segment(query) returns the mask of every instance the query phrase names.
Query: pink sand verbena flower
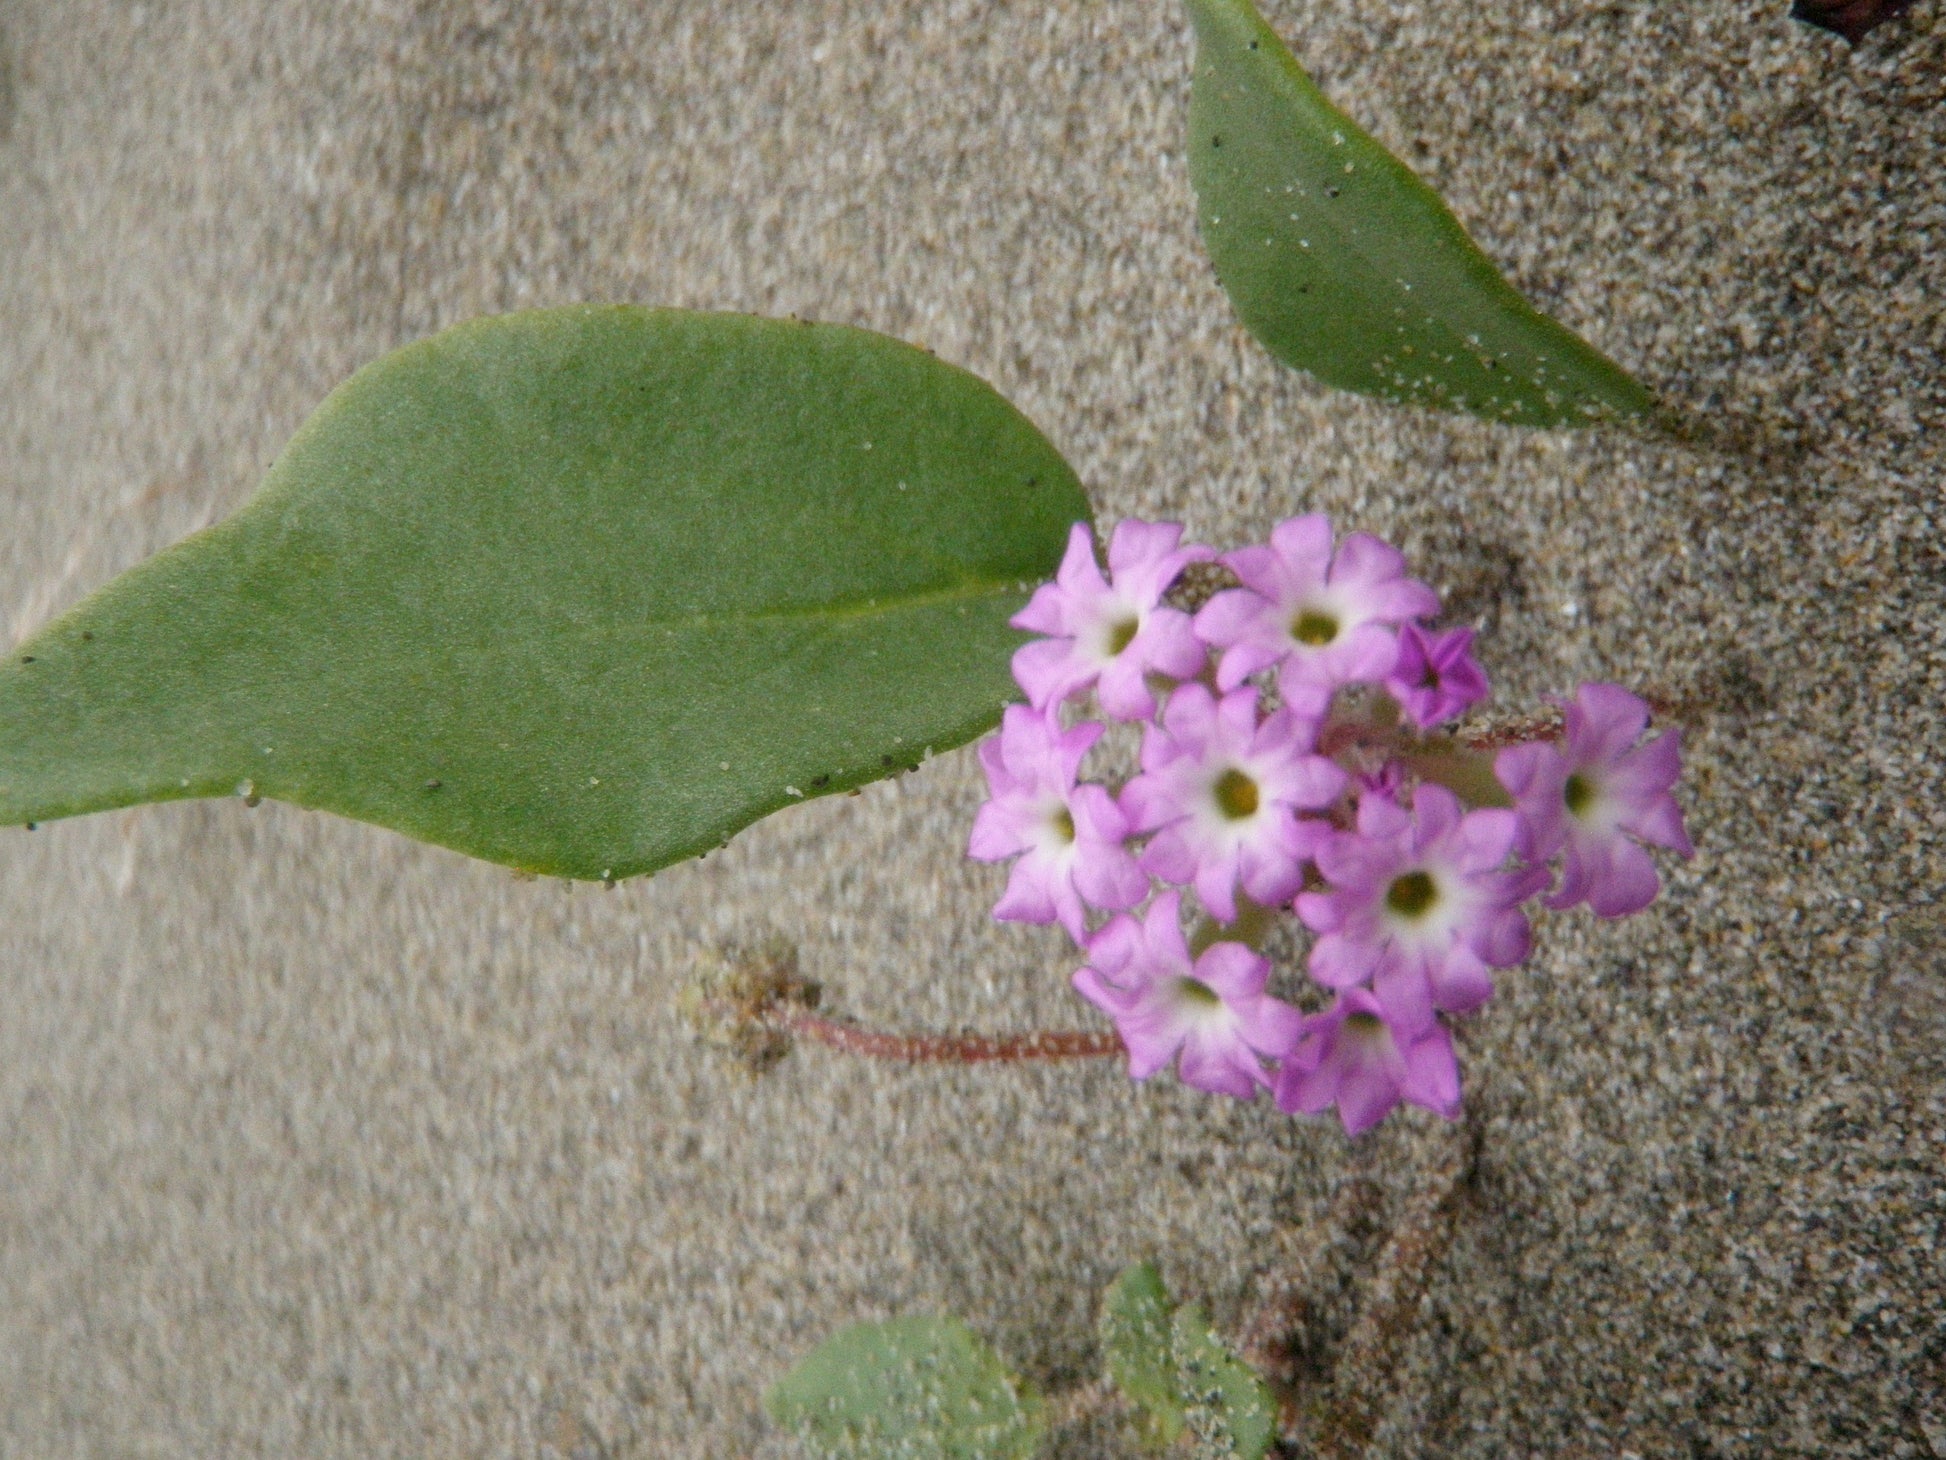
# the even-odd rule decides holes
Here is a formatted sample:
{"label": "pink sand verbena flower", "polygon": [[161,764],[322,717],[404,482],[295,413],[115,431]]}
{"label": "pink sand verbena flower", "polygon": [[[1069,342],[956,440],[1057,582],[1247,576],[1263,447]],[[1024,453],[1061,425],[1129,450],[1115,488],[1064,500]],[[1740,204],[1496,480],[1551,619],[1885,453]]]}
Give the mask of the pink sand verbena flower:
{"label": "pink sand verbena flower", "polygon": [[978,747],[992,796],[978,811],[969,841],[969,856],[986,862],[1018,857],[994,916],[1000,920],[1042,923],[1059,921],[1079,944],[1087,942],[1084,902],[1112,911],[1133,907],[1147,895],[1150,883],[1124,845],[1129,830],[1125,816],[1103,786],[1075,783],[1080,763],[1105,728],[1093,722],[1062,732],[1054,707],[1041,712],[1015,705],[1004,713],[1001,732]]}
{"label": "pink sand verbena flower", "polygon": [[1116,526],[1109,543],[1110,578],[1105,581],[1094,556],[1092,532],[1086,523],[1075,523],[1055,581],[1036,590],[1026,607],[1010,621],[1016,627],[1049,636],[1023,645],[1013,657],[1013,673],[1036,709],[1059,703],[1094,686],[1103,713],[1117,720],[1142,720],[1154,713],[1155,701],[1145,681],[1151,671],[1180,680],[1200,673],[1207,657],[1186,613],[1160,605],[1162,596],[1186,565],[1213,556],[1208,548],[1180,545],[1181,525],[1126,520]]}
{"label": "pink sand verbena flower", "polygon": [[[1494,763],[1514,808],[1474,779],[1472,752],[1425,733],[1467,711],[1489,692],[1467,629],[1428,630],[1439,601],[1390,546],[1361,533],[1338,539],[1317,514],[1279,523],[1270,543],[1224,556],[1244,586],[1214,596],[1193,620],[1161,603],[1172,580],[1209,550],[1183,545],[1180,525],[1125,521],[1114,532],[1103,577],[1086,523],[1074,526],[1057,580],[1040,588],[1013,623],[1047,636],[1018,650],[1013,666],[1034,707],[1008,709],[1000,735],[979,749],[992,792],[972,829],[971,856],[1016,860],[996,918],[1063,924],[1087,953],[1072,985],[1113,1019],[1138,1081],[1174,1063],[1184,1084],[1247,1098],[1268,1085],[1285,1112],[1335,1111],[1349,1134],[1365,1132],[1403,1101],[1456,1119],[1461,1087],[1450,1027],[1493,994],[1493,971],[1524,959],[1532,941],[1525,903],[1550,887],[1550,858],[1563,857],[1555,908],[1585,901],[1607,918],[1645,907],[1660,885],[1643,842],[1693,854],[1672,790],[1681,757],[1675,731],[1645,741],[1648,706],[1614,685],[1584,685],[1566,710],[1563,743],[1520,743]],[[1190,886],[1211,916],[1254,943],[1262,930],[1247,904],[1294,910],[1313,935],[1307,968],[1336,998],[1327,1012],[1307,1016],[1265,993],[1269,962],[1241,941],[1219,941],[1192,960],[1180,919]],[[1138,772],[1117,797],[1076,775],[1106,727],[1090,721],[1063,731],[1069,701],[1093,691],[1105,717],[1146,720]],[[1281,707],[1267,714],[1251,676],[1275,668]],[[1373,686],[1391,697],[1338,697],[1347,685]],[[1166,885],[1140,915],[1152,876]],[[1113,915],[1091,937],[1094,910]]]}
{"label": "pink sand verbena flower", "polygon": [[1427,1108],[1448,1120],[1457,1119],[1460,1108],[1459,1074],[1450,1035],[1435,1019],[1416,1020],[1390,1008],[1381,996],[1362,988],[1341,991],[1330,1010],[1306,1019],[1298,1040],[1281,1065],[1274,1087],[1275,1102],[1285,1113],[1318,1113],[1335,1104],[1347,1134],[1355,1136],[1375,1125],[1401,1100]]}
{"label": "pink sand verbena flower", "polygon": [[1531,929],[1519,905],[1539,890],[1532,875],[1505,870],[1520,828],[1515,813],[1500,808],[1464,811],[1457,797],[1443,787],[1423,783],[1416,788],[1411,812],[1378,795],[1366,795],[1359,808],[1357,830],[1334,835],[1318,852],[1317,863],[1331,890],[1299,894],[1295,907],[1302,922],[1321,935],[1311,951],[1309,968],[1320,983],[1337,990],[1373,983],[1395,1011],[1461,1013],[1478,1007],[1492,995],[1489,967],[1508,967],[1527,956]]}
{"label": "pink sand verbena flower", "polygon": [[1186,684],[1172,692],[1159,724],[1146,728],[1141,753],[1142,772],[1124,788],[1120,801],[1135,834],[1156,833],[1139,858],[1143,868],[1165,881],[1193,885],[1205,907],[1223,923],[1235,921],[1237,888],[1265,907],[1288,900],[1302,884],[1303,865],[1330,830],[1324,822],[1298,816],[1331,805],[1347,785],[1347,775],[1332,761],[1313,753],[1318,720],[1288,706],[1259,721],[1257,691],[1247,686],[1217,699],[1201,684]]}
{"label": "pink sand verbena flower", "polygon": [[1456,628],[1435,637],[1415,623],[1406,623],[1398,631],[1398,658],[1385,683],[1387,691],[1397,700],[1416,725],[1423,729],[1451,720],[1488,696],[1489,687],[1485,674],[1469,652],[1475,631],[1468,627]]}
{"label": "pink sand verbena flower", "polygon": [[1280,691],[1288,701],[1297,697],[1300,684],[1331,690],[1348,683],[1378,683],[1392,672],[1399,654],[1394,625],[1438,612],[1438,597],[1425,585],[1406,576],[1402,554],[1369,534],[1350,534],[1334,549],[1330,521],[1319,513],[1279,522],[1268,546],[1250,546],[1221,556],[1245,586],[1216,594],[1196,615],[1197,636],[1224,651],[1218,670],[1218,687],[1228,691],[1259,670],[1278,665]]}
{"label": "pink sand verbena flower", "polygon": [[1188,1086],[1247,1099],[1270,1083],[1262,1058],[1279,1056],[1296,1041],[1303,1021],[1299,1011],[1265,994],[1269,962],[1239,943],[1216,943],[1192,963],[1180,923],[1180,893],[1172,891],[1157,896],[1140,922],[1126,915],[1116,917],[1089,942],[1089,965],[1073,974],[1073,987],[1112,1018],[1129,1053],[1130,1077],[1142,1081],[1179,1056],[1178,1077]]}
{"label": "pink sand verbena flower", "polygon": [[1520,852],[1534,863],[1566,850],[1562,884],[1546,901],[1551,908],[1565,908],[1585,899],[1597,915],[1613,918],[1640,910],[1656,897],[1661,883],[1653,862],[1637,841],[1668,848],[1687,858],[1694,850],[1671,790],[1680,773],[1680,730],[1672,729],[1638,746],[1649,719],[1647,703],[1617,685],[1585,683],[1565,710],[1564,744],[1532,743],[1504,749],[1496,759],[1496,774],[1513,797],[1521,820]]}

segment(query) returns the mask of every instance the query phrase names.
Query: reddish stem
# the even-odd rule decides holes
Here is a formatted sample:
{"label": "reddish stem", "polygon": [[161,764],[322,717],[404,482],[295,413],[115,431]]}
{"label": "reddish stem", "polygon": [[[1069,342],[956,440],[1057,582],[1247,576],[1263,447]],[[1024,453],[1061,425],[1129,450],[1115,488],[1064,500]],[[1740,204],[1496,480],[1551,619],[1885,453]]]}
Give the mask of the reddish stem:
{"label": "reddish stem", "polygon": [[1554,738],[1561,733],[1562,723],[1558,713],[1545,712],[1502,724],[1471,731],[1459,731],[1454,736],[1455,741],[1466,750],[1483,753],[1538,740]]}
{"label": "reddish stem", "polygon": [[1113,1057],[1125,1051],[1120,1038],[1112,1032],[1046,1031],[1007,1036],[963,1034],[906,1034],[871,1028],[849,1020],[827,1017],[803,1009],[772,1009],[759,1017],[765,1024],[851,1055],[913,1063],[945,1063],[968,1064]]}
{"label": "reddish stem", "polygon": [[[1558,711],[1549,710],[1530,714],[1502,724],[1470,731],[1460,729],[1452,737],[1464,749],[1479,752],[1494,751],[1509,746],[1558,737],[1562,732],[1562,718]],[[1651,689],[1642,692],[1640,696],[1657,719],[1688,721],[1709,713],[1712,705],[1705,699],[1681,698]]]}

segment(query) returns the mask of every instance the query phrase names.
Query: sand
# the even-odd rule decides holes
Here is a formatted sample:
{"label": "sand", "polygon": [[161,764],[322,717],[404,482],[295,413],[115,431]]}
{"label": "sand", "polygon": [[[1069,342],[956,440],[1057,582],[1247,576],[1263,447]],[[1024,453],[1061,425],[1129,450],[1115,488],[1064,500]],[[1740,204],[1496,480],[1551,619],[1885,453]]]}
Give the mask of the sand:
{"label": "sand", "polygon": [[[1651,912],[1615,926],[1563,913],[1464,1036],[1472,1168],[1388,1368],[1360,1375],[1382,1456],[1946,1456],[1946,954],[1941,491],[1946,419],[1946,24],[1931,0],[1854,51],[1762,4],[1276,0],[1266,11],[1328,91],[1426,176],[1529,295],[1739,445],[1699,451],[1621,433],[1532,434],[1333,395],[1270,361],[1233,322],[1198,244],[1181,148],[1190,36],[1177,6],[815,0],[261,3],[0,0],[0,608],[15,639],[149,553],[234,509],[322,394],[385,349],[482,312],[595,299],[800,314],[887,330],[991,379],[1076,463],[1104,519],[1166,514],[1227,545],[1303,509],[1397,538],[1471,621],[1507,707],[1601,677],[1695,701],[1684,795],[1699,850]],[[866,792],[782,813],[710,858],[613,891],[530,882],[375,829],[268,803],[200,802],[78,819],[0,838],[0,1455],[789,1457],[759,1411],[761,1388],[837,1325],[909,1311],[956,1311],[1050,1390],[1093,1380],[1095,1295],[1120,1266],[1147,1256],[1235,1333],[1292,1272],[1311,1296],[1299,1393],[1315,1398],[1446,1135],[1421,1114],[1366,1139],[1093,1065],[978,1070],[887,1067],[807,1048],[753,1079],[682,1024],[678,995],[724,947],[785,937],[837,1009],[904,1029],[1082,1026],[1061,934],[988,921],[1003,874],[960,857],[981,784],[969,750]],[[1051,1454],[1131,1454],[1112,1418],[1060,1430]]]}

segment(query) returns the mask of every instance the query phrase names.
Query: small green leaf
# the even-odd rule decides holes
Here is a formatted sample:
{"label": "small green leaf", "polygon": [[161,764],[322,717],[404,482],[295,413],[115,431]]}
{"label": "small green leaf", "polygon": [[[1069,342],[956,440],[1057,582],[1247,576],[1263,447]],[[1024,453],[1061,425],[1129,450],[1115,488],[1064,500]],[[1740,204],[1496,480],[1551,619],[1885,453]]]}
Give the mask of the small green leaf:
{"label": "small green leaf", "polygon": [[1651,411],[1654,402],[1642,385],[1571,332],[1534,309],[1508,284],[1431,189],[1325,98],[1248,0],[1188,0],[1199,43],[1189,111],[1189,161],[1206,246],[1240,319],[1274,356],[1338,388],[1531,426],[1579,425]]}
{"label": "small green leaf", "polygon": [[1159,1448],[1173,1443],[1183,1432],[1186,1422],[1172,1343],[1168,1295],[1154,1263],[1144,1262],[1125,1270],[1106,1292],[1100,1322],[1100,1335],[1111,1379],[1140,1410],[1148,1436]]}
{"label": "small green leaf", "polygon": [[1262,1377],[1229,1350],[1211,1329],[1201,1306],[1190,1304],[1178,1310],[1174,1318],[1172,1351],[1178,1370],[1188,1425],[1205,1455],[1262,1460],[1276,1434],[1276,1407]]}
{"label": "small green leaf", "polygon": [[766,1394],[766,1408],[778,1424],[800,1431],[819,1455],[848,1460],[1024,1460],[1035,1453],[1043,1432],[1039,1400],[962,1321],[945,1317],[907,1317],[880,1324],[859,1324],[834,1335],[807,1356]]}
{"label": "small green leaf", "polygon": [[0,665],[0,822],[43,820],[146,801],[243,793],[329,810],[514,867],[575,878],[624,877],[707,851],[771,810],[877,779],[984,732],[1011,697],[1009,617],[1059,561],[1070,523],[1089,514],[1074,474],[1033,426],[981,381],[916,349],[855,329],[668,310],[592,306],[479,320],[386,355],[337,389],[298,433],[244,511],[118,578]]}

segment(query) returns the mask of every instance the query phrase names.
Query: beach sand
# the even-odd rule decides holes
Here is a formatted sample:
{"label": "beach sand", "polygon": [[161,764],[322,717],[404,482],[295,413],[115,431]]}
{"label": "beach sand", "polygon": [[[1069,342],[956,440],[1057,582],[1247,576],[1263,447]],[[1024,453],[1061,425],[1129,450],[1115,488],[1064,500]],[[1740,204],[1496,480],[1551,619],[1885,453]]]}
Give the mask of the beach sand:
{"label": "beach sand", "polygon": [[[1313,508],[1398,541],[1469,622],[1508,709],[1602,678],[1688,701],[1684,798],[1698,849],[1650,912],[1617,925],[1560,913],[1463,1036],[1470,1166],[1384,1361],[1341,1376],[1387,1457],[1946,1456],[1946,849],[1946,558],[1939,527],[1946,468],[1946,21],[1932,0],[1853,50],[1763,4],[1274,0],[1265,12],[1332,96],[1434,184],[1520,288],[1731,443],[1695,449],[1621,432],[1530,433],[1335,395],[1270,360],[1234,322],[1200,247],[1182,152],[1191,42],[1180,7],[758,0],[267,4],[0,0],[0,605],[13,641],[131,564],[243,504],[285,440],[332,385],[391,347],[481,313],[599,299],[807,316],[886,330],[990,379],[1075,463],[1103,519],[1164,515],[1223,545]],[[89,817],[0,837],[0,1453],[24,1456],[791,1456],[761,1414],[762,1388],[838,1325],[914,1311],[960,1313],[1041,1387],[1067,1392],[1099,1375],[1093,1309],[1114,1272],[1147,1256],[1234,1335],[1280,1289],[1306,1296],[1298,1393],[1321,1404],[1398,1225],[1454,1138],[1419,1111],[1366,1138],[1093,1064],[974,1069],[887,1067],[808,1047],[756,1078],[695,1037],[677,1000],[724,949],[784,938],[835,1009],[899,1029],[1103,1027],[1066,987],[1074,960],[1060,932],[989,921],[1005,872],[961,857],[982,784],[970,748],[865,791],[778,814],[711,857],[614,890],[530,882],[381,830],[269,803],[197,802]],[[1112,1416],[1060,1429],[1050,1454],[1133,1454]]]}

